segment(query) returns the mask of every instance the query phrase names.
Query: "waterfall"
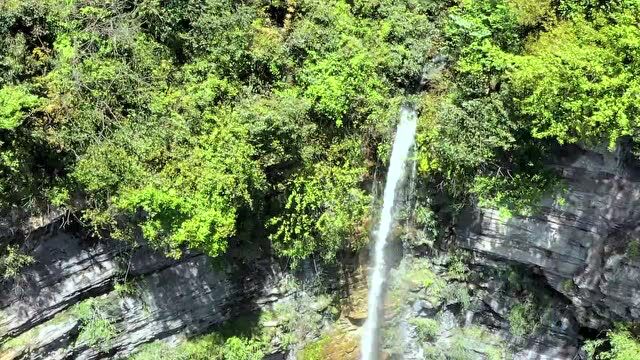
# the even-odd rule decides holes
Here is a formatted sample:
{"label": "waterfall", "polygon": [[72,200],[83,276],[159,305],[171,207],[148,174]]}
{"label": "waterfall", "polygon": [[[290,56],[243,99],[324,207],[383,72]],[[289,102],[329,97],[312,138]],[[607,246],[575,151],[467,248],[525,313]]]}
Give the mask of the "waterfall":
{"label": "waterfall", "polygon": [[405,177],[406,168],[405,164],[414,141],[417,119],[417,115],[414,109],[404,106],[401,111],[400,118],[393,145],[384,191],[383,206],[378,227],[374,235],[375,241],[373,257],[373,265],[370,276],[368,299],[368,316],[365,324],[361,342],[361,360],[377,360],[379,353],[379,340],[380,320],[383,310],[385,278],[387,274],[385,264],[385,248],[395,217],[394,205],[398,186]]}

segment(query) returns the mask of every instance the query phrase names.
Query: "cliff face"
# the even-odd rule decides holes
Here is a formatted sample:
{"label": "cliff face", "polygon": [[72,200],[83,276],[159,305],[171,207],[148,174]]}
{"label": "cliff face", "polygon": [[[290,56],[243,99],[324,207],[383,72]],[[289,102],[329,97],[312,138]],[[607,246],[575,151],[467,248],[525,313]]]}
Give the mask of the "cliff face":
{"label": "cliff face", "polygon": [[545,200],[537,216],[502,219],[495,210],[483,209],[469,213],[459,223],[457,240],[460,246],[502,261],[507,261],[530,266],[532,271],[542,274],[549,285],[570,300],[577,319],[582,326],[599,329],[617,320],[636,321],[640,319],[640,236],[640,167],[630,161],[622,147],[614,153],[585,151],[576,147],[567,147],[552,160],[552,166],[558,170],[566,183],[565,201]]}
{"label": "cliff face", "polygon": [[[216,267],[206,256],[195,254],[189,255],[179,261],[168,259],[148,250],[139,249],[131,253],[127,248],[79,239],[68,233],[60,231],[39,236],[34,254],[36,263],[12,284],[4,284],[0,292],[0,339],[6,342],[0,346],[0,359],[60,359],[65,358],[86,359],[119,357],[128,355],[139,345],[157,339],[170,340],[180,335],[198,334],[240,313],[251,311],[277,298],[279,293],[277,272],[267,263],[257,263],[248,268],[238,269]],[[81,333],[87,326],[87,308],[90,315],[108,318],[112,334],[97,342]],[[124,290],[114,290],[114,282],[125,277],[135,284]]]}
{"label": "cliff face", "polygon": [[[579,352],[579,328],[570,310],[562,299],[551,297],[546,298],[542,311],[537,311],[531,322],[515,324],[513,319],[514,309],[526,302],[512,285],[510,277],[506,276],[504,270],[508,270],[504,264],[492,263],[481,257],[467,259],[471,267],[465,271],[465,276],[452,276],[451,270],[456,258],[446,254],[431,253],[430,256],[405,257],[399,267],[392,272],[390,290],[391,304],[394,298],[402,297],[400,309],[394,309],[397,315],[394,321],[399,324],[402,334],[398,352],[407,360],[456,358],[471,359],[575,359]],[[497,268],[503,271],[490,271]]]}
{"label": "cliff face", "polygon": [[[473,281],[452,277],[446,270],[452,260],[437,260],[433,253],[417,254],[415,258],[406,258],[406,285],[392,287],[390,297],[398,302],[395,312],[407,342],[400,346],[405,358],[422,358],[421,341],[414,318],[437,319],[440,332],[426,343],[446,353],[464,338],[469,353],[481,358],[491,351],[506,351],[513,358],[571,359],[579,353],[579,326],[600,329],[618,320],[640,320],[640,228],[637,224],[640,214],[640,167],[626,160],[625,151],[596,153],[574,148],[567,148],[551,161],[567,183],[563,201],[545,200],[536,216],[501,219],[496,210],[484,209],[468,212],[460,219],[457,229],[457,244],[475,253],[467,262],[469,276],[482,274]],[[266,259],[241,267],[223,266],[200,254],[189,254],[180,260],[173,260],[144,248],[132,250],[125,245],[82,239],[51,224],[32,233],[35,263],[13,282],[0,284],[0,359],[90,359],[126,357],[144,344],[159,339],[172,342],[186,336],[202,333],[236,316],[267,307],[292,294],[281,281],[284,275]],[[526,341],[513,335],[512,310],[523,301],[521,295],[514,292],[505,274],[510,265],[526,266],[535,286],[542,280],[548,284],[548,317]],[[90,326],[87,316],[107,318],[112,333],[98,342],[86,335]],[[422,268],[411,264],[413,260],[428,261]],[[125,279],[132,285],[125,288],[114,286]],[[438,291],[431,285],[434,281],[440,286]],[[361,322],[356,320],[355,332]]]}

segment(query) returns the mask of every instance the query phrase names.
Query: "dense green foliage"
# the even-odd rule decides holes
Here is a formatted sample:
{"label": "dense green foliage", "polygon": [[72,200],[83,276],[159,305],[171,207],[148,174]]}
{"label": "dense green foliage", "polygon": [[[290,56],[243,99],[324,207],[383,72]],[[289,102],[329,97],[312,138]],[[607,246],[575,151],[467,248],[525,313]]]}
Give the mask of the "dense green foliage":
{"label": "dense green foliage", "polygon": [[638,358],[640,354],[640,340],[637,335],[637,326],[617,325],[615,329],[608,331],[605,339],[591,340],[586,343],[585,347],[587,352],[591,358],[599,360],[630,360]]}
{"label": "dense green foliage", "polygon": [[118,331],[113,323],[114,321],[110,312],[108,300],[92,298],[76,304],[72,309],[71,313],[78,318],[81,324],[80,329],[80,333],[77,340],[91,347],[101,349],[108,349],[113,339],[117,334]]}
{"label": "dense green foliage", "polygon": [[515,213],[531,213],[542,196],[560,188],[553,174],[544,170],[543,161],[555,144],[578,143],[588,146],[598,146],[604,143],[613,149],[621,136],[637,137],[637,103],[640,98],[636,83],[638,63],[638,19],[640,2],[632,0],[607,2],[538,0],[533,2],[514,0],[477,1],[469,0],[460,2],[448,10],[449,16],[443,27],[443,38],[453,66],[434,81],[433,90],[423,97],[421,127],[418,137],[420,170],[425,173],[440,177],[451,194],[464,197],[472,194],[482,205],[496,207],[507,217]]}
{"label": "dense green foliage", "polygon": [[225,253],[231,243],[265,247],[270,237],[274,249],[297,262],[316,253],[329,260],[341,249],[363,245],[371,200],[363,187],[379,162],[377,148],[389,138],[405,86],[416,81],[434,48],[431,40],[437,31],[432,19],[439,7],[428,1],[347,2],[343,1],[251,1],[240,3],[227,0],[141,1],[135,3],[87,0],[10,2],[1,2],[0,52],[0,213],[8,217],[19,208],[27,216],[47,212],[51,205],[68,210],[98,234],[126,240],[144,241],[177,257],[187,247],[215,256]]}
{"label": "dense green foliage", "polygon": [[21,252],[16,245],[10,245],[5,249],[5,253],[3,257],[0,257],[0,277],[6,279],[11,279],[17,277],[21,272],[22,268],[33,263],[35,261],[32,257]]}
{"label": "dense green foliage", "polygon": [[[366,242],[372,220],[372,199],[367,190],[378,168],[384,167],[400,104],[409,101],[420,110],[417,159],[421,176],[461,206],[471,201],[500,209],[504,216],[533,213],[540,198],[559,188],[555,177],[542,163],[555,144],[614,145],[621,136],[638,137],[640,3],[636,0],[598,1],[576,0],[345,1],[293,0],[235,2],[228,0],[139,1],[135,2],[79,0],[58,1],[10,0],[0,3],[0,216],[17,220],[49,212],[52,207],[69,211],[79,222],[110,238],[147,243],[177,257],[189,247],[218,257],[235,245],[256,252],[270,249],[296,263],[313,256],[332,261],[341,250],[358,248]],[[14,256],[17,269],[26,264]],[[2,251],[17,253],[14,245]]]}
{"label": "dense green foliage", "polygon": [[152,343],[143,346],[139,352],[130,359],[135,360],[151,360],[160,358],[170,360],[223,360],[259,360],[263,358],[264,354],[260,351],[259,346],[255,341],[237,337],[231,337],[226,340],[217,333],[213,333],[185,342],[174,348],[160,342]]}
{"label": "dense green foliage", "polygon": [[532,135],[539,138],[554,137],[560,142],[595,141],[609,140],[612,149],[618,137],[625,135],[637,136],[638,100],[640,96],[640,86],[638,79],[640,68],[640,60],[637,55],[640,48],[640,29],[637,24],[640,19],[640,3],[627,1],[619,6],[619,11],[594,13],[589,22],[583,16],[575,16],[570,20],[563,21],[528,44],[526,55],[515,58],[509,78],[518,99],[516,104],[520,112],[532,121]]}
{"label": "dense green foliage", "polygon": [[431,341],[440,333],[439,324],[436,320],[429,318],[415,318],[410,320],[411,325],[415,326],[417,335],[420,340],[424,342]]}

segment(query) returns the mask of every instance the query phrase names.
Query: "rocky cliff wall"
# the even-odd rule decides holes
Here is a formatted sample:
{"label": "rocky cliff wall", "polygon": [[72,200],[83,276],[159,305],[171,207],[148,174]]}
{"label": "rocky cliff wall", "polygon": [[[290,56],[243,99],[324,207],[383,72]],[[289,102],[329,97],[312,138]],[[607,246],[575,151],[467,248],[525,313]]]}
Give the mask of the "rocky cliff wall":
{"label": "rocky cliff wall", "polygon": [[[243,268],[221,267],[202,254],[189,254],[179,261],[167,258],[147,249],[132,250],[123,245],[82,239],[64,231],[42,231],[38,236],[33,254],[36,261],[15,282],[2,284],[0,295],[0,359],[88,359],[124,357],[142,344],[158,339],[170,340],[174,337],[201,333],[239,314],[249,312],[280,297],[279,274],[268,262],[258,262]],[[107,336],[97,337],[89,333],[92,319],[106,320]],[[114,290],[115,282],[126,279],[126,284]]]}
{"label": "rocky cliff wall", "polygon": [[[580,359],[578,325],[563,299],[552,297],[548,291],[535,289],[535,281],[518,279],[518,285],[513,284],[513,275],[508,275],[510,267],[500,263],[492,263],[481,257],[465,260],[470,267],[461,267],[456,259],[445,253],[431,252],[429,256],[405,257],[400,266],[391,272],[390,306],[397,316],[389,323],[401,330],[401,344],[395,346],[402,359],[410,360],[456,358],[469,359],[515,359],[520,360],[535,359],[556,360]],[[539,301],[544,297],[544,305],[530,312],[524,324],[514,319],[514,315],[530,298],[533,288]],[[401,306],[392,305],[399,297]],[[393,352],[394,346],[388,346]]]}
{"label": "rocky cliff wall", "polygon": [[551,198],[545,200],[535,216],[525,217],[501,218],[495,209],[482,209],[467,213],[460,221],[457,228],[457,241],[459,246],[499,260],[528,266],[532,272],[541,274],[550,286],[570,300],[577,318],[582,326],[597,329],[603,328],[618,320],[631,321],[640,321],[640,189],[640,167],[632,161],[622,145],[616,152],[593,152],[574,147],[565,147],[551,161],[551,166],[558,170],[565,182],[566,190],[561,201]]}

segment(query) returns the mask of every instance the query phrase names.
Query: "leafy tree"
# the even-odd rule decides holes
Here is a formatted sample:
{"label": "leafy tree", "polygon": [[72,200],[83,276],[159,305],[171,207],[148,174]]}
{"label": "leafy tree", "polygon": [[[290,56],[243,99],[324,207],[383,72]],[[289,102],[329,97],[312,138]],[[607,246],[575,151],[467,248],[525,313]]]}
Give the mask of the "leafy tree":
{"label": "leafy tree", "polygon": [[523,41],[519,36],[520,25],[512,6],[504,0],[492,1],[467,0],[450,10],[450,19],[445,26],[447,52],[455,58],[455,81],[463,95],[476,97],[485,95],[496,90],[503,74],[508,64],[505,52],[517,52],[521,51]]}
{"label": "leafy tree", "polygon": [[620,136],[637,136],[638,101],[640,94],[640,86],[637,80],[639,68],[635,54],[640,46],[637,41],[640,34],[638,26],[638,4],[630,2],[617,12],[609,14],[597,14],[592,22],[578,16],[562,23],[542,35],[528,46],[528,54],[514,59],[514,70],[510,72],[509,77],[515,96],[514,101],[520,112],[528,117],[532,123],[532,135],[539,138],[552,137],[562,143],[584,141],[596,144],[606,139],[612,148]]}
{"label": "leafy tree", "polygon": [[23,253],[16,245],[11,245],[6,248],[2,257],[0,257],[0,271],[1,277],[5,280],[14,278],[21,274],[21,270],[25,267],[34,263],[35,262],[34,258],[30,256]]}
{"label": "leafy tree", "polygon": [[[292,259],[295,264],[313,254],[319,252],[326,261],[333,259],[337,251],[343,248],[345,242],[356,249],[369,234],[365,226],[369,210],[370,198],[360,187],[366,173],[366,168],[359,165],[358,142],[353,139],[347,143],[336,145],[329,150],[330,157],[328,161],[318,163],[296,177],[291,184],[285,207],[285,214],[270,219],[276,230],[272,237],[276,250]],[[341,153],[347,154],[344,158]]]}
{"label": "leafy tree", "polygon": [[28,90],[23,86],[5,86],[0,91],[0,130],[13,130],[17,127],[22,124],[29,112],[39,104],[39,101],[38,97],[28,92]]}
{"label": "leafy tree", "polygon": [[524,1],[526,0],[508,0],[506,3],[509,8],[509,11],[513,13],[516,19],[518,24],[522,26],[534,28],[554,19],[554,10],[552,1],[550,0]]}
{"label": "leafy tree", "polygon": [[251,208],[254,204],[255,193],[263,187],[264,180],[258,166],[251,159],[254,150],[247,144],[241,141],[242,134],[228,127],[226,132],[215,132],[196,140],[192,147],[174,154],[176,160],[156,175],[156,181],[149,183],[144,186],[123,191],[122,195],[113,201],[117,210],[126,211],[134,216],[138,210],[142,211],[140,224],[145,239],[152,241],[159,241],[175,251],[185,244],[204,251],[212,256],[217,256],[226,249],[226,240],[235,234],[238,208],[244,206]]}

